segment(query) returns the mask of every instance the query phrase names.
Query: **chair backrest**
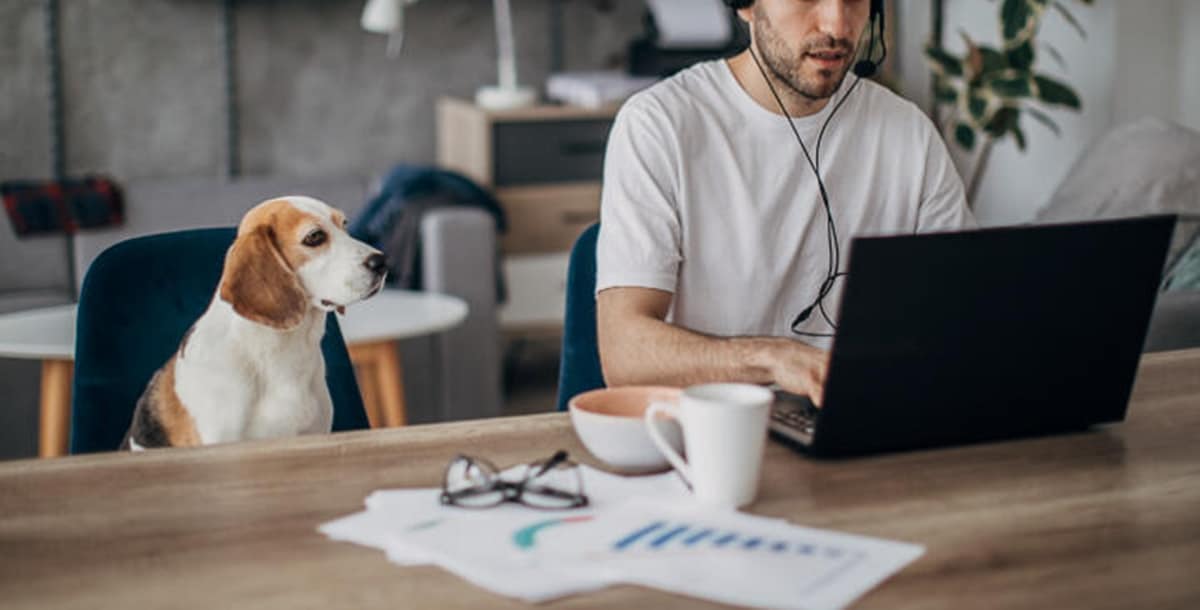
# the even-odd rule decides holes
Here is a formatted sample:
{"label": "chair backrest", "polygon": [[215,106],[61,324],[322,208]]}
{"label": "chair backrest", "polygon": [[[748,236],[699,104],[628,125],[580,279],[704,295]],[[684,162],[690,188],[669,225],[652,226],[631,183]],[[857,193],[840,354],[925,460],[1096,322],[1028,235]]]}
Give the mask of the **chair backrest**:
{"label": "chair backrest", "polygon": [[557,407],[560,412],[566,410],[568,402],[574,396],[585,391],[605,387],[599,356],[596,325],[595,289],[596,269],[596,245],[600,224],[593,224],[580,235],[573,247],[570,255],[567,278],[564,329],[561,350]]}
{"label": "chair backrest", "polygon": [[[129,425],[137,401],[154,372],[175,352],[184,334],[208,307],[220,278],[225,255],[237,232],[232,228],[190,230],[146,236],[118,243],[100,254],[90,266],[81,290],[76,326],[75,368],[72,405],[70,453],[78,453],[117,450]],[[326,378],[334,407],[333,430],[359,429],[369,427],[344,341],[334,316],[329,316],[322,345],[326,366]]]}

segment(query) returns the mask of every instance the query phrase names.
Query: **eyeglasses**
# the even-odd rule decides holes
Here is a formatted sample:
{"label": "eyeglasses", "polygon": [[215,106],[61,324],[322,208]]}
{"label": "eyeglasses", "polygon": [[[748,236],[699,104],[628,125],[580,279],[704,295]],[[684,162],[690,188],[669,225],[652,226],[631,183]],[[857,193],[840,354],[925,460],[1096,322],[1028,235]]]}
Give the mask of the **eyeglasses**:
{"label": "eyeglasses", "polygon": [[440,499],[443,504],[467,508],[490,508],[511,500],[537,509],[560,510],[588,506],[588,499],[583,490],[582,476],[577,463],[568,459],[567,451],[559,450],[550,458],[529,463],[517,482],[505,480],[501,477],[501,470],[488,460],[459,454],[448,465],[445,471]]}

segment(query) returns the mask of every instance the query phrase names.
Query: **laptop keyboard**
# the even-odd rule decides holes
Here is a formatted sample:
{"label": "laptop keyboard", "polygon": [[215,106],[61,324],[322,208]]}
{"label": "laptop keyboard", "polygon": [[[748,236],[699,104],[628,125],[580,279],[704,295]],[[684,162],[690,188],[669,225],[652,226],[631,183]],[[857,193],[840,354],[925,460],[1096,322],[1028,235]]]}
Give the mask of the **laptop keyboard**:
{"label": "laptop keyboard", "polygon": [[811,444],[815,429],[818,410],[807,398],[782,392],[777,392],[775,402],[772,408],[769,426],[772,431],[806,445]]}

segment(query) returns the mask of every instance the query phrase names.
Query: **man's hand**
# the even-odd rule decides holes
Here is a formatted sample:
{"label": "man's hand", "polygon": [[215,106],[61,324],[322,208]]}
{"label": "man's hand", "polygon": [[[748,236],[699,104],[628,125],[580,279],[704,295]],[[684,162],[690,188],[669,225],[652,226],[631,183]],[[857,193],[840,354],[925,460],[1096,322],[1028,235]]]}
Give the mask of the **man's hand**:
{"label": "man's hand", "polygon": [[808,396],[816,406],[823,405],[823,389],[829,362],[829,352],[798,341],[782,338],[769,340],[767,352],[767,367],[775,383],[787,392]]}
{"label": "man's hand", "polygon": [[807,396],[818,406],[822,404],[824,384],[829,357],[828,352],[789,338],[752,336],[722,337],[702,334],[664,322],[674,296],[669,292],[639,287],[616,287],[601,291],[597,297],[597,334],[603,372],[607,385],[671,385],[679,387],[711,382],[776,383],[786,392]]}

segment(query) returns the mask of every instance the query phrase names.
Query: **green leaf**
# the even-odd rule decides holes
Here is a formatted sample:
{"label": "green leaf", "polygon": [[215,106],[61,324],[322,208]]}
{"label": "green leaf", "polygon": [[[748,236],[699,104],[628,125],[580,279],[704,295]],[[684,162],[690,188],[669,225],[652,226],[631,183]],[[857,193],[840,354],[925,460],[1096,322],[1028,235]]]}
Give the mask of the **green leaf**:
{"label": "green leaf", "polygon": [[1021,152],[1025,152],[1027,144],[1026,141],[1026,137],[1023,131],[1017,122],[1014,121],[1010,126],[1009,130],[1012,133],[1018,147]]}
{"label": "green leaf", "polygon": [[1002,35],[1005,41],[1011,41],[1017,39],[1020,34],[1028,25],[1032,17],[1032,12],[1029,4],[1024,0],[1004,0],[1001,9],[1001,15]]}
{"label": "green leaf", "polygon": [[935,93],[935,99],[941,103],[953,103],[957,102],[959,94],[958,90],[945,84],[940,84]]}
{"label": "green leaf", "polygon": [[1051,104],[1066,106],[1077,110],[1081,108],[1081,102],[1078,96],[1072,88],[1054,79],[1037,74],[1034,78],[1037,90],[1037,97],[1042,101]]}
{"label": "green leaf", "polygon": [[1009,70],[998,73],[984,84],[997,96],[1006,99],[1026,98],[1032,96],[1032,81],[1027,73],[1015,70]]}
{"label": "green leaf", "polygon": [[1038,109],[1031,106],[1026,106],[1025,110],[1036,120],[1040,122],[1053,132],[1057,137],[1061,137],[1061,129],[1053,119],[1043,112]]}
{"label": "green leaf", "polygon": [[990,47],[980,46],[979,49],[982,61],[981,65],[980,74],[986,77],[988,74],[1007,69],[1009,64],[1005,55]]}
{"label": "green leaf", "polygon": [[1029,70],[1032,66],[1036,58],[1034,46],[1032,40],[1027,40],[1019,45],[1006,51],[1006,58],[1008,65],[1012,68],[1019,70]]}
{"label": "green leaf", "polygon": [[981,125],[985,123],[987,119],[988,101],[986,97],[980,94],[979,90],[973,88],[968,92],[967,107],[970,116],[973,120],[972,122],[977,125]]}
{"label": "green leaf", "polygon": [[1004,107],[997,111],[985,127],[985,131],[993,137],[997,139],[1003,137],[1005,133],[1009,130],[1011,123],[1015,122],[1018,115],[1016,108]]}
{"label": "green leaf", "polygon": [[1036,33],[1040,25],[1041,16],[1045,9],[1048,0],[1004,0],[1001,9],[1001,31],[1005,48],[1009,48],[1019,45],[1032,38]]}
{"label": "green leaf", "polygon": [[973,149],[975,141],[975,132],[970,126],[959,122],[955,129],[955,138],[959,145],[969,151]]}
{"label": "green leaf", "polygon": [[925,55],[932,69],[936,72],[951,76],[962,76],[963,72],[963,61],[940,47],[927,46],[925,50]]}

